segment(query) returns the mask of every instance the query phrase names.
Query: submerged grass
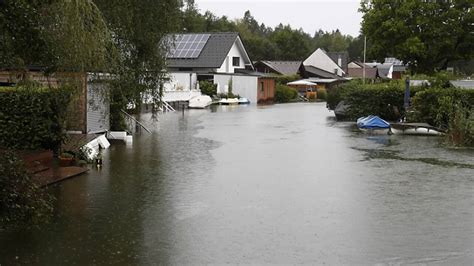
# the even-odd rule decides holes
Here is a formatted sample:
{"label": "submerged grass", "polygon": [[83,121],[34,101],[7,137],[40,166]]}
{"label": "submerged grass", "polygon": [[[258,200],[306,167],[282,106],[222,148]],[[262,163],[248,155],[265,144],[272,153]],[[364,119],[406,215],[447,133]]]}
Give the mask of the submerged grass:
{"label": "submerged grass", "polygon": [[403,157],[399,155],[399,151],[379,149],[366,149],[353,147],[352,149],[364,152],[366,160],[379,159],[388,159],[404,161],[420,162],[432,165],[440,166],[445,167],[454,167],[470,169],[474,169],[474,165],[472,164],[459,163],[455,162],[442,160],[435,158],[411,158]]}

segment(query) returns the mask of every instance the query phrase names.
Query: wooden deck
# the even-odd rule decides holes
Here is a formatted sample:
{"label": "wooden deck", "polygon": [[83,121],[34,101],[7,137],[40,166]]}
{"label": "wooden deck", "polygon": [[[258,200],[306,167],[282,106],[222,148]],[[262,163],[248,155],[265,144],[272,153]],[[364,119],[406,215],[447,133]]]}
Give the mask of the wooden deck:
{"label": "wooden deck", "polygon": [[54,159],[52,151],[44,150],[42,151],[19,151],[18,153],[24,162],[28,172],[31,176],[33,181],[34,182],[41,187],[49,185],[74,177],[82,174],[88,171],[90,169],[83,167],[72,166],[64,167],[60,167],[56,159]]}
{"label": "wooden deck", "polygon": [[44,171],[36,173],[32,176],[32,180],[41,187],[43,187],[54,184],[79,175],[86,173],[89,169],[84,167],[71,166],[67,167],[50,168]]}

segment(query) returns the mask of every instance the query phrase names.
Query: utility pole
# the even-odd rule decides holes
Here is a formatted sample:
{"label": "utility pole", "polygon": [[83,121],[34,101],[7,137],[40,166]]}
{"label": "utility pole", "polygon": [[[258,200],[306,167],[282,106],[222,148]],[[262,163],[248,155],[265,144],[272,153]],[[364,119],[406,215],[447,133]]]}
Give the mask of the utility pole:
{"label": "utility pole", "polygon": [[366,69],[365,71],[366,65],[366,37],[364,34],[364,46],[363,63],[363,84],[365,84],[366,74]]}

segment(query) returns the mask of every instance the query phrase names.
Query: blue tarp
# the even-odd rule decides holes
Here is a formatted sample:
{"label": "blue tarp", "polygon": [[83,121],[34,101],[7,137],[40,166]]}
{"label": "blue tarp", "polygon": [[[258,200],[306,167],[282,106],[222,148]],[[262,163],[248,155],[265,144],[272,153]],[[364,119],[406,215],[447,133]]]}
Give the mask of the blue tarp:
{"label": "blue tarp", "polygon": [[368,129],[381,129],[390,128],[390,124],[386,121],[377,116],[369,115],[371,116],[363,117],[359,118],[357,121],[357,125],[359,128]]}

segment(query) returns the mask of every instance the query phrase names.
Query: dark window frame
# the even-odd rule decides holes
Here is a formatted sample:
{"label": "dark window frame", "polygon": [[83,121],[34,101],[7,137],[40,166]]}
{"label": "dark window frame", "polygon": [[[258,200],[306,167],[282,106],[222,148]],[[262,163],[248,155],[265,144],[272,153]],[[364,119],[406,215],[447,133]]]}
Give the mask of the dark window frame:
{"label": "dark window frame", "polygon": [[232,57],[232,65],[235,67],[239,67],[240,65],[240,57]]}

